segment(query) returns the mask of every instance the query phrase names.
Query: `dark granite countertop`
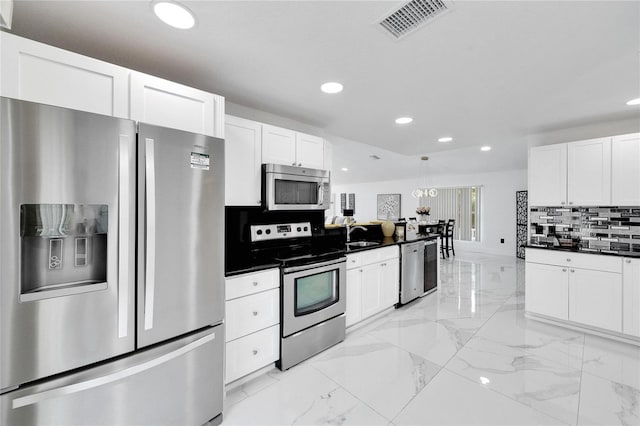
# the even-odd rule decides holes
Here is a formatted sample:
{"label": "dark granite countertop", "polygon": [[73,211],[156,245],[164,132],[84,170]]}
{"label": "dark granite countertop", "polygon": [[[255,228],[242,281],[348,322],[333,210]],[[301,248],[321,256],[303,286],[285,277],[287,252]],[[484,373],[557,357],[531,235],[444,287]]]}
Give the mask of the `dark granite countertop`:
{"label": "dark granite countertop", "polygon": [[[391,237],[386,237],[380,240],[365,240],[378,243],[379,244],[366,247],[347,247],[346,251],[348,255],[350,253],[358,252],[380,248],[395,245],[399,245],[421,241],[428,241],[437,239],[439,237],[435,234],[418,234],[415,238],[406,240],[404,239],[398,239]],[[356,242],[355,240],[351,242]]]}
{"label": "dark granite countertop", "polygon": [[278,263],[268,263],[264,264],[261,264],[249,266],[245,268],[241,269],[232,270],[225,273],[225,277],[230,277],[242,274],[262,271],[263,270],[274,268],[277,268],[281,265]]}
{"label": "dark granite countertop", "polygon": [[636,258],[640,258],[640,252],[623,252],[601,251],[592,251],[582,250],[578,248],[560,247],[529,245],[524,246],[527,248],[545,250],[550,250],[555,251],[588,254],[603,255],[608,256],[625,257]]}

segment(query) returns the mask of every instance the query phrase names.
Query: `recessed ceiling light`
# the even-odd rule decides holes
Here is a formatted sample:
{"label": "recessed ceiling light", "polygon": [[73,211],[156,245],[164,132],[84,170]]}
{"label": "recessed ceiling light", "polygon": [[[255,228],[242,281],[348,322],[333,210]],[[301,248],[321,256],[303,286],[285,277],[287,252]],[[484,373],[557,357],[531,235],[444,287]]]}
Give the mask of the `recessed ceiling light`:
{"label": "recessed ceiling light", "polygon": [[491,146],[482,146],[480,149],[483,151],[490,151],[492,149]]}
{"label": "recessed ceiling light", "polygon": [[410,117],[400,117],[395,120],[396,124],[407,124],[412,122],[414,120]]}
{"label": "recessed ceiling light", "polygon": [[449,142],[453,140],[453,138],[451,137],[443,137],[438,139],[438,142]]}
{"label": "recessed ceiling light", "polygon": [[345,167],[341,168],[342,171],[347,172],[349,169]]}
{"label": "recessed ceiling light", "polygon": [[637,99],[633,99],[627,102],[626,101],[626,105],[632,106],[639,105],[640,105],[640,98],[635,98]]}
{"label": "recessed ceiling light", "polygon": [[321,90],[326,93],[331,94],[339,93],[343,90],[343,86],[341,83],[335,82],[327,82],[321,85]]}
{"label": "recessed ceiling light", "polygon": [[157,17],[165,23],[175,28],[182,29],[188,29],[193,28],[196,22],[195,17],[192,12],[180,4],[173,1],[160,1],[153,3],[153,10]]}

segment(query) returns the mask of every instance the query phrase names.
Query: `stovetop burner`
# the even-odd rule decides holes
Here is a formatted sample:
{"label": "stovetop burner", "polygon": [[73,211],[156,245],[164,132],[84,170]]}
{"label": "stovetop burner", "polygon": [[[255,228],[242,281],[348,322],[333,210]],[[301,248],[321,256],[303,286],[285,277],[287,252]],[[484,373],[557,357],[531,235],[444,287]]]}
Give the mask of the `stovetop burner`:
{"label": "stovetop burner", "polygon": [[335,238],[327,238],[317,235],[313,236],[310,231],[311,225],[307,222],[296,223],[265,225],[251,225],[251,258],[253,263],[269,263],[273,262],[280,263],[283,267],[294,266],[316,263],[344,256],[345,252],[344,248],[338,245]]}

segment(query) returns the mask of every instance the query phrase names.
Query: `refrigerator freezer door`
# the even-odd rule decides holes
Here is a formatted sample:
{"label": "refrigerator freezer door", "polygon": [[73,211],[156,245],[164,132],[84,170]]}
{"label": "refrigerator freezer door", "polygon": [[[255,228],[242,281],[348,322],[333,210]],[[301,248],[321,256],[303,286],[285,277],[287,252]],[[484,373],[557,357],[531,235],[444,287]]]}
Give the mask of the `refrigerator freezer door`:
{"label": "refrigerator freezer door", "polygon": [[135,122],[6,98],[0,98],[0,304],[0,390],[110,358],[134,350],[135,206]]}
{"label": "refrigerator freezer door", "polygon": [[206,326],[219,323],[223,320],[224,278],[224,140],[140,123],[138,130],[138,308],[138,347],[142,347],[175,337]]}
{"label": "refrigerator freezer door", "polygon": [[0,395],[0,425],[91,425],[95,424],[112,425],[202,425],[222,412],[222,365],[224,339],[222,326],[217,326],[172,342],[139,352],[122,359],[56,379]]}

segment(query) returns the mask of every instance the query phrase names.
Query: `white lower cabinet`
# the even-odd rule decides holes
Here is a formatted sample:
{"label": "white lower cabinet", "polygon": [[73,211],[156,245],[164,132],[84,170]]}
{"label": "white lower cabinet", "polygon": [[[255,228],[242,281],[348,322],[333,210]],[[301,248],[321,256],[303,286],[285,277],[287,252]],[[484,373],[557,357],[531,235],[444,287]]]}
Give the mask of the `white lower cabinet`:
{"label": "white lower cabinet", "polygon": [[398,301],[399,281],[399,254],[397,245],[355,253],[347,256],[347,268],[346,323],[347,327],[367,318],[395,305]]}
{"label": "white lower cabinet", "polygon": [[279,324],[251,334],[245,337],[231,341],[226,343],[226,356],[225,383],[229,383],[278,360],[279,358]]}
{"label": "white lower cabinet", "polygon": [[280,304],[279,269],[273,269],[230,277],[225,280],[226,294],[225,314],[226,334],[225,383],[229,383],[268,365],[279,359],[279,308]]}
{"label": "white lower cabinet", "polygon": [[640,337],[640,259],[632,259],[626,258],[623,263],[623,333],[638,337]]}
{"label": "white lower cabinet", "polygon": [[623,333],[623,290],[622,257],[562,252],[540,249],[526,249],[526,288],[525,299],[526,311],[532,313],[618,333]]}
{"label": "white lower cabinet", "polygon": [[527,262],[525,276],[526,287],[525,310],[531,312],[556,318],[563,320],[568,320],[568,269],[552,265],[540,264]]}
{"label": "white lower cabinet", "polygon": [[618,273],[581,269],[569,269],[569,320],[575,322],[617,332],[622,332],[622,275]]}

